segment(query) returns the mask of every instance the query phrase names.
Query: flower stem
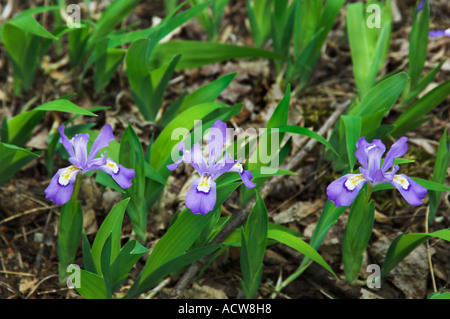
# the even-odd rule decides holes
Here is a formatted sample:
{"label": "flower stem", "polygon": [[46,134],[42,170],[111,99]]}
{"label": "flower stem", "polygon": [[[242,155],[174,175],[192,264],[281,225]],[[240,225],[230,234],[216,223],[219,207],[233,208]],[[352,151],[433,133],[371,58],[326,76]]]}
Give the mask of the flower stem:
{"label": "flower stem", "polygon": [[370,184],[368,184],[368,186],[366,196],[366,206],[369,202],[371,197],[371,195],[373,191],[373,186]]}
{"label": "flower stem", "polygon": [[73,204],[76,203],[79,192],[81,185],[82,178],[82,174],[78,173],[76,178],[76,182],[73,193],[71,199],[71,201]]}

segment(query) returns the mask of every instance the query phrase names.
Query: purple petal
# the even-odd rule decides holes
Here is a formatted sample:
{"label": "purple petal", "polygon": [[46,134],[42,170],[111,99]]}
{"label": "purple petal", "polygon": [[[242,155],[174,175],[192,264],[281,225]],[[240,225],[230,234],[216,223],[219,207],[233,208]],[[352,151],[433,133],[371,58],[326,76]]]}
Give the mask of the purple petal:
{"label": "purple petal", "polygon": [[369,144],[365,139],[365,137],[360,137],[362,138],[359,138],[356,144],[357,145],[357,149],[355,153],[356,156],[360,164],[366,169],[368,168],[367,163],[367,154],[366,149],[369,145]]}
{"label": "purple petal", "polygon": [[209,149],[209,165],[215,163],[219,155],[223,152],[223,148],[229,136],[229,132],[228,132],[226,123],[225,123],[217,119],[211,127],[209,133],[209,141],[208,145]]}
{"label": "purple petal", "polygon": [[189,153],[186,156],[186,161],[190,163],[197,172],[201,175],[206,172],[208,171],[208,167],[203,157],[201,148],[200,143],[195,143],[190,151],[185,151],[185,153]]}
{"label": "purple petal", "polygon": [[121,188],[126,189],[132,186],[131,178],[132,180],[135,176],[135,170],[126,168],[119,164],[118,164],[108,157],[106,165],[100,166],[98,169],[110,175]]}
{"label": "purple petal", "polygon": [[432,37],[436,37],[445,36],[450,37],[450,29],[446,29],[448,30],[441,30],[429,31],[429,36]]}
{"label": "purple petal", "polygon": [[394,159],[402,156],[406,154],[408,148],[407,143],[407,137],[403,136],[391,146],[390,150],[386,153],[385,159],[381,168],[382,171],[385,172],[391,167],[392,167],[394,163]]}
{"label": "purple petal", "polygon": [[179,160],[171,164],[167,165],[167,168],[172,171],[173,171],[178,167],[181,162],[182,162],[183,158],[180,158]]}
{"label": "purple petal", "polygon": [[368,172],[369,176],[371,176],[376,173],[376,171],[380,169],[381,159],[386,149],[385,145],[380,141],[382,140],[375,139],[370,144],[366,150],[368,159]]}
{"label": "purple petal", "polygon": [[422,0],[419,4],[417,8],[417,12],[421,11],[423,9],[424,3],[425,0]]}
{"label": "purple petal", "polygon": [[327,188],[327,195],[330,201],[333,201],[337,207],[342,206],[348,206],[352,204],[352,203],[363,186],[367,181],[362,174],[347,174],[331,183]]}
{"label": "purple petal", "polygon": [[61,136],[60,141],[63,145],[66,150],[70,156],[70,157],[74,157],[75,155],[72,142],[67,137],[64,133],[65,126],[63,125],[61,125],[58,130]]}
{"label": "purple petal", "polygon": [[210,179],[208,186],[210,191],[206,192],[198,189],[198,187],[202,178],[199,178],[194,180],[188,192],[186,197],[185,202],[186,207],[190,209],[194,214],[200,214],[204,215],[209,212],[213,210],[216,202],[216,183]]}
{"label": "purple petal", "polygon": [[380,167],[381,158],[385,150],[385,146],[380,140],[376,139],[369,143],[365,140],[365,137],[361,137],[357,142],[357,150],[355,154],[360,164],[363,166],[364,170],[360,170],[367,173],[366,176],[371,178]]}
{"label": "purple petal", "polygon": [[398,174],[400,175],[395,175],[393,179],[390,183],[398,189],[403,197],[410,205],[417,206],[423,204],[422,200],[426,197],[427,193],[427,189],[423,187],[404,174]]}
{"label": "purple petal", "polygon": [[[183,142],[179,142],[177,146],[178,150],[183,154],[180,159],[171,164],[167,165],[167,168],[172,171],[174,171],[183,161],[186,162],[186,157],[190,154],[185,152],[185,143]],[[173,154],[172,156],[172,161],[173,159]],[[188,162],[190,162],[189,160]]]}
{"label": "purple petal", "polygon": [[89,161],[93,160],[97,155],[100,150],[108,146],[113,139],[114,141],[114,137],[112,128],[110,124],[106,124],[102,129],[93,143],[92,147],[89,153],[88,160]]}
{"label": "purple petal", "polygon": [[75,156],[70,157],[69,160],[70,162],[81,169],[85,169],[87,162],[87,146],[89,139],[89,134],[85,133],[83,134],[77,134],[72,138],[71,142],[73,146],[75,154]]}
{"label": "purple petal", "polygon": [[212,176],[214,180],[224,173],[229,172],[234,168],[237,161],[233,159],[229,153],[225,152],[225,155],[212,167],[210,167],[209,172]]}
{"label": "purple petal", "polygon": [[60,205],[67,203],[70,199],[72,195],[73,191],[73,185],[76,180],[77,175],[80,171],[79,169],[72,165],[65,168],[59,169],[52,179],[49,185],[45,190],[46,198],[55,202],[55,204]]}
{"label": "purple petal", "polygon": [[246,187],[251,189],[252,188],[253,188],[258,184],[251,182],[252,177],[253,179],[253,174],[249,171],[248,170],[244,170],[240,175],[243,182]]}

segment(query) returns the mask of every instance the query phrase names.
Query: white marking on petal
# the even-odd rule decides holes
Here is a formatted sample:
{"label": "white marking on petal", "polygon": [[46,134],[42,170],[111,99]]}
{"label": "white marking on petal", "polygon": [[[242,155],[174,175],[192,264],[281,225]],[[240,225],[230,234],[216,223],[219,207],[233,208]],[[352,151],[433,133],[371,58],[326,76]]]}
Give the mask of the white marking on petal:
{"label": "white marking on petal", "polygon": [[58,179],[58,183],[62,186],[67,186],[69,183],[69,181],[74,173],[80,170],[74,165],[70,165],[72,166],[67,167],[61,174]]}
{"label": "white marking on petal", "polygon": [[205,193],[209,193],[210,189],[210,185],[211,177],[210,175],[205,175],[203,176],[202,176],[200,181],[197,187],[197,190]]}
{"label": "white marking on petal", "polygon": [[241,164],[237,162],[236,162],[234,166],[232,167],[240,174],[242,174],[243,170],[244,170],[242,164]]}
{"label": "white marking on petal", "polygon": [[359,184],[365,181],[365,177],[361,174],[356,174],[358,175],[354,175],[347,179],[347,180],[344,185],[349,191],[353,191],[357,186]]}
{"label": "white marking on petal", "polygon": [[448,36],[450,36],[450,28],[449,28],[445,30],[445,34]]}
{"label": "white marking on petal", "polygon": [[107,160],[107,162],[104,166],[109,169],[109,170],[115,174],[117,174],[119,172],[119,168],[117,164],[114,162],[110,160]]}
{"label": "white marking on petal", "polygon": [[404,177],[400,175],[396,175],[393,177],[393,181],[398,184],[405,190],[407,190],[409,188],[410,184],[408,180]]}

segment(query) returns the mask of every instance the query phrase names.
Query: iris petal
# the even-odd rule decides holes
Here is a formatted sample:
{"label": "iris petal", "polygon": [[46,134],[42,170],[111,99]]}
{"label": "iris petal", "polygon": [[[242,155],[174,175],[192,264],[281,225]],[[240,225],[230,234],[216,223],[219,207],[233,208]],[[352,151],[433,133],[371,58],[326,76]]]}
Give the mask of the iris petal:
{"label": "iris petal", "polygon": [[381,167],[382,171],[385,172],[391,167],[393,166],[395,157],[396,158],[398,158],[406,154],[408,148],[407,145],[407,137],[404,136],[394,143],[386,154],[385,159]]}
{"label": "iris petal", "polygon": [[97,155],[100,150],[108,146],[113,139],[114,141],[114,137],[112,128],[110,124],[106,124],[102,129],[93,143],[93,144],[89,153],[88,160],[89,161],[93,160]]}
{"label": "iris petal", "polygon": [[55,202],[55,204],[60,205],[67,203],[70,199],[72,195],[74,187],[73,184],[75,183],[77,175],[80,171],[77,167],[72,165],[65,168],[59,169],[52,179],[49,185],[45,190],[46,198]]}
{"label": "iris petal", "polygon": [[416,206],[423,204],[422,200],[426,197],[427,193],[427,189],[418,184],[410,178],[402,173],[398,175],[394,175],[393,179],[390,183],[397,188],[397,189],[401,194],[406,201],[411,205]]}
{"label": "iris petal", "polygon": [[200,214],[204,215],[213,210],[216,202],[216,184],[213,180],[209,182],[209,191],[210,192],[206,193],[198,189],[199,184],[203,178],[196,178],[193,182],[190,188],[186,197],[185,203],[186,207],[190,209],[194,214]]}
{"label": "iris petal", "polygon": [[131,178],[132,180],[135,176],[135,170],[126,168],[119,164],[118,164],[111,159],[107,157],[106,164],[99,167],[98,169],[110,175],[120,187],[126,189],[132,186]]}
{"label": "iris petal", "polygon": [[225,123],[217,119],[211,127],[209,133],[209,140],[208,144],[209,150],[209,163],[210,165],[216,162],[219,155],[223,152],[223,148],[229,136],[229,132],[228,132],[226,123]]}
{"label": "iris petal", "polygon": [[352,203],[363,186],[367,181],[362,174],[347,174],[331,183],[327,188],[327,193],[329,200],[333,201],[337,207],[342,206],[348,206]]}

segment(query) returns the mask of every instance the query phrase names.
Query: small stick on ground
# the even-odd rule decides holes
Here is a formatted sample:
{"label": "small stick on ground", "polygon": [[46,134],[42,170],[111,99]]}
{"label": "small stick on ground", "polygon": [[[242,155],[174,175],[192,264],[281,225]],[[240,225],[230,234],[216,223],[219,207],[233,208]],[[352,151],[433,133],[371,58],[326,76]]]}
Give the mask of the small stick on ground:
{"label": "small stick on ground", "polygon": [[[239,210],[230,221],[216,236],[212,241],[211,244],[215,244],[223,242],[235,228],[239,226],[247,217],[256,202],[254,197],[240,212]],[[209,255],[190,265],[178,282],[172,292],[172,297],[175,299],[179,298],[184,290],[187,286],[200,270],[203,265],[207,262],[210,256]],[[306,145],[298,152],[292,160],[287,163],[285,169],[293,171],[297,169],[303,160],[312,150],[318,142],[311,138]],[[333,113],[327,120],[317,133],[323,137],[334,125],[350,104],[350,100],[347,101],[338,105],[336,109]],[[263,186],[260,192],[261,197],[264,198],[271,192],[282,178],[280,175],[274,177]]]}

